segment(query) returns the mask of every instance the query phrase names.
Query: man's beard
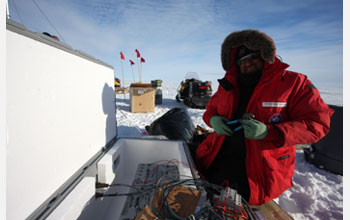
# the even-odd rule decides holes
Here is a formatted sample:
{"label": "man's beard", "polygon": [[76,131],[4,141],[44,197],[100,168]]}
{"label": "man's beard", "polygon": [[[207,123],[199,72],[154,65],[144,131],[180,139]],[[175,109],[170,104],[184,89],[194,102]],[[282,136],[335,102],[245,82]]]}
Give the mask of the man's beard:
{"label": "man's beard", "polygon": [[258,82],[262,74],[262,71],[260,70],[256,71],[247,73],[239,73],[238,76],[238,81],[240,85],[245,86],[255,86]]}

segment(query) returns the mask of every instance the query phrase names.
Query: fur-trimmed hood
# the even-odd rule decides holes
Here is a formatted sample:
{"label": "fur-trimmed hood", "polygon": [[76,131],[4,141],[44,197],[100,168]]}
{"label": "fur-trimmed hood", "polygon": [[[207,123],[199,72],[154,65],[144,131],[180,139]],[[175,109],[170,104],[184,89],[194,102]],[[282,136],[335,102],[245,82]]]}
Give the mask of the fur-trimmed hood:
{"label": "fur-trimmed hood", "polygon": [[269,63],[274,63],[275,57],[276,48],[273,40],[269,36],[264,33],[257,30],[250,29],[246,30],[233,32],[227,36],[222,44],[221,51],[221,59],[223,68],[227,71],[230,67],[230,65],[232,58],[232,49],[243,45],[252,50],[259,51],[262,59]]}

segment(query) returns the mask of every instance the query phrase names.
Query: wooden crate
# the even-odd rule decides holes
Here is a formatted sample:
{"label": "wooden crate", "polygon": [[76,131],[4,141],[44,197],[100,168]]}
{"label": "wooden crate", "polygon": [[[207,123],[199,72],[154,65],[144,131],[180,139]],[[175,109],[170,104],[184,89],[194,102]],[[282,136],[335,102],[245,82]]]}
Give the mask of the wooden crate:
{"label": "wooden crate", "polygon": [[130,108],[132,113],[139,113],[154,112],[155,110],[155,89],[150,87],[130,87],[130,93],[129,97],[130,101]]}

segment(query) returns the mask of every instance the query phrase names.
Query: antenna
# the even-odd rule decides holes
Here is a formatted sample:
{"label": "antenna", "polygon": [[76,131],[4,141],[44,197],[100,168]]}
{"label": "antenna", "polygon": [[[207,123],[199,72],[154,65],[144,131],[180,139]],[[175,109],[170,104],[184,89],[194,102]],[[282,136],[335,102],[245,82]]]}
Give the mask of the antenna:
{"label": "antenna", "polygon": [[39,6],[36,2],[37,1],[33,0],[32,1],[39,10],[41,12],[48,22],[53,28],[59,36],[63,41],[63,42],[67,43],[66,42],[63,37],[53,24],[44,12]]}

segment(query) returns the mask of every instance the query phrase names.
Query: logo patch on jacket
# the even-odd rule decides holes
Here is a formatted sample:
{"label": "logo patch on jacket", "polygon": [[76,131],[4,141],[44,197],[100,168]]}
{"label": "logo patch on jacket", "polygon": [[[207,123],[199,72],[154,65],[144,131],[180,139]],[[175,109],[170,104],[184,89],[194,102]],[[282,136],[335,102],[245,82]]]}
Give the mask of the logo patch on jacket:
{"label": "logo patch on jacket", "polygon": [[271,124],[276,124],[282,122],[282,116],[279,114],[275,114],[270,117],[269,122]]}

